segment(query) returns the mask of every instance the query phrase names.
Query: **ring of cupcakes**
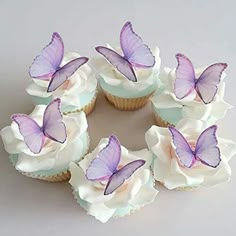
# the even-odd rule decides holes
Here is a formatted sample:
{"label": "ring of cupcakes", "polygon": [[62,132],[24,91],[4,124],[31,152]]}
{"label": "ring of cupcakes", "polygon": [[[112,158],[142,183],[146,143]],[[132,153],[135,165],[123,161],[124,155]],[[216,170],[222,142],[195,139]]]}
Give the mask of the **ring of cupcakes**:
{"label": "ring of cupcakes", "polygon": [[33,111],[29,116],[24,114],[15,114],[11,117],[13,121],[11,125],[6,127],[1,130],[1,135],[6,151],[10,154],[9,158],[17,170],[28,177],[54,182],[59,182],[67,180],[70,178],[70,174],[68,170],[70,162],[77,162],[88,152],[89,146],[89,136],[87,130],[88,126],[85,113],[81,112],[77,114],[70,114],[66,116],[63,116],[60,110],[60,99],[55,99],[46,106],[44,105],[37,105]]}
{"label": "ring of cupcakes", "polygon": [[[80,56],[76,53],[64,53],[64,45],[62,39],[58,33],[53,33],[51,41],[34,60],[29,71],[32,81],[26,90],[31,96],[36,106],[30,115],[16,114],[12,116],[12,124],[2,129],[0,133],[6,150],[10,155],[10,160],[19,172],[29,177],[52,182],[58,182],[68,180],[72,187],[74,196],[80,206],[89,214],[104,223],[114,217],[121,217],[129,214],[154,201],[158,192],[154,187],[155,180],[162,183],[167,189],[190,190],[205,186],[213,186],[230,179],[231,171],[229,161],[236,152],[236,143],[229,140],[220,138],[216,135],[217,127],[214,122],[224,117],[227,111],[232,106],[224,101],[224,71],[228,65],[224,63],[216,63],[206,68],[194,69],[191,61],[181,53],[176,55],[178,65],[175,70],[167,69],[160,73],[160,62],[159,51],[157,47],[152,51],[133,30],[131,23],[127,22],[120,31],[120,48],[114,49],[109,46],[105,47],[101,46],[95,48],[104,58],[97,58],[92,61],[97,73],[97,78],[94,72],[87,63],[88,58]],[[107,99],[116,108],[122,110],[136,110],[146,105],[151,97],[157,126],[153,126],[146,132],[145,137],[148,149],[136,151],[131,151],[122,146],[116,136],[112,135],[108,138],[102,139],[98,145],[92,152],[88,154],[89,144],[88,126],[86,116],[91,113],[95,105],[97,92],[97,79]]]}
{"label": "ring of cupcakes", "polygon": [[177,69],[172,70],[168,68],[164,68],[163,72],[159,75],[160,83],[155,94],[151,99],[156,122],[158,126],[166,127],[169,125],[176,125],[181,119],[185,119],[187,118],[206,121],[210,124],[214,124],[218,120],[224,117],[228,109],[232,108],[232,106],[224,101],[225,82],[223,80],[225,76],[224,70],[226,69],[227,65],[226,63],[216,63],[207,67],[199,68],[195,70],[190,60],[182,54],[177,54],[176,56],[178,63]]}
{"label": "ring of cupcakes", "polygon": [[100,46],[96,47],[96,51],[101,54],[104,58],[98,58],[93,60],[93,63],[98,73],[98,81],[108,101],[116,108],[122,110],[135,110],[141,108],[147,104],[157,87],[160,65],[161,61],[159,55],[159,49],[156,47],[152,52],[147,45],[144,44],[142,40],[133,30],[131,23],[127,22],[121,30],[120,37],[120,47],[116,51],[108,45],[107,47]]}
{"label": "ring of cupcakes", "polygon": [[56,98],[60,98],[62,103],[62,110],[64,114],[75,112],[84,111],[87,115],[91,113],[95,105],[97,92],[97,81],[95,74],[87,63],[89,59],[86,57],[80,57],[80,55],[72,52],[64,54],[64,45],[61,36],[57,33],[53,33],[51,41],[34,60],[29,70],[29,73],[32,79],[29,85],[26,89],[27,93],[31,96],[35,105],[43,104],[46,105]]}

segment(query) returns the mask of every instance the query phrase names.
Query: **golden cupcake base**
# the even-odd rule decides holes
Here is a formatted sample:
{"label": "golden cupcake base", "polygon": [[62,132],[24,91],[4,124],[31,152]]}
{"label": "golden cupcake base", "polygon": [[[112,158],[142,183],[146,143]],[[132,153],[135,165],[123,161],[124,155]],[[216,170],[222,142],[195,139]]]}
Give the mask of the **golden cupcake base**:
{"label": "golden cupcake base", "polygon": [[199,189],[201,187],[197,186],[192,186],[194,187],[179,187],[175,188],[175,190],[180,191],[195,191]]}
{"label": "golden cupcake base", "polygon": [[175,126],[170,123],[162,119],[159,115],[155,113],[154,115],[155,117],[155,122],[157,126],[162,127],[168,127],[169,125],[173,126]]}
{"label": "golden cupcake base", "polygon": [[150,94],[144,97],[136,98],[123,98],[115,96],[105,91],[104,92],[104,93],[108,101],[116,108],[120,110],[126,111],[130,111],[139,109],[143,107],[148,103],[149,99],[152,95],[153,93]]}
{"label": "golden cupcake base", "polygon": [[41,180],[49,182],[62,182],[66,181],[70,179],[70,175],[71,176],[69,171],[64,171],[66,172],[63,172],[59,174],[51,176],[46,176],[36,175],[30,174],[32,173],[21,172],[22,174],[28,177]]}
{"label": "golden cupcake base", "polygon": [[[184,191],[195,191],[199,189],[201,187],[199,186],[188,186],[184,187],[177,187],[173,189],[169,189],[169,190]],[[166,188],[165,184],[162,182],[158,182],[161,184]]]}

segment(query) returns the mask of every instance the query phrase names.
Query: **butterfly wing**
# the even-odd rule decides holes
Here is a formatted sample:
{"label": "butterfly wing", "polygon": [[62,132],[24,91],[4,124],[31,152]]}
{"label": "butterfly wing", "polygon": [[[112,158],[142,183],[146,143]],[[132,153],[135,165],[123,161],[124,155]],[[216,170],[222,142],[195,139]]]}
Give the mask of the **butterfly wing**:
{"label": "butterfly wing", "polygon": [[115,173],[117,168],[120,161],[121,151],[121,147],[118,139],[114,136],[110,136],[109,139],[108,143],[98,154],[97,158],[94,159],[90,164],[86,172],[86,176],[88,180],[96,180],[100,181],[109,179],[110,176]]}
{"label": "butterfly wing", "polygon": [[179,131],[172,126],[169,126],[168,128],[172,135],[172,139],[174,144],[176,148],[176,154],[179,159],[184,166],[190,168],[193,164],[195,160],[195,157],[193,152],[185,138]]}
{"label": "butterfly wing", "polygon": [[54,91],[55,90],[61,85],[71,76],[79,69],[79,67],[86,63],[88,60],[88,58],[86,57],[79,57],[81,58],[77,58],[71,61],[55,72],[55,73],[50,81],[47,91],[50,92]]}
{"label": "butterfly wing", "polygon": [[96,47],[96,51],[98,52],[106,58],[112,65],[116,67],[118,71],[122,74],[128,79],[132,81],[136,82],[137,80],[135,73],[132,66],[130,62],[124,58],[114,51],[110,49],[105,47],[99,46],[100,47]]}
{"label": "butterfly wing", "polygon": [[66,139],[67,135],[66,134],[66,128],[64,123],[63,122],[63,117],[60,110],[60,103],[61,103],[60,99],[55,99],[49,104],[48,105],[45,110],[43,120],[43,131],[46,137],[47,137],[57,142],[64,143]]}
{"label": "butterfly wing", "polygon": [[216,168],[219,164],[221,160],[220,155],[220,151],[218,147],[217,146],[218,143],[215,132],[216,134],[217,127],[218,126],[214,125],[212,126],[211,126],[202,132],[197,141],[195,152],[196,158],[200,160],[203,163],[214,168]]}
{"label": "butterfly wing", "polygon": [[218,63],[214,64],[205,69],[199,78],[196,83],[196,90],[198,93],[198,94],[204,103],[207,104],[213,101],[218,89],[218,85],[220,82],[223,71],[227,68],[227,64],[225,63]]}
{"label": "butterfly wing", "polygon": [[45,137],[42,131],[40,126],[30,117],[26,115],[22,114],[15,114],[10,118],[17,124],[19,128],[19,130],[24,139],[25,143],[27,146],[31,151],[32,152],[36,154],[40,153],[44,144]]}
{"label": "butterfly wing", "polygon": [[64,45],[62,39],[58,33],[53,33],[51,41],[42,51],[41,54],[36,57],[33,62],[29,70],[29,73],[31,77],[36,78],[47,79],[49,78],[58,70],[63,58],[64,54]]}
{"label": "butterfly wing", "polygon": [[123,184],[125,180],[126,180],[138,169],[145,164],[145,161],[143,160],[136,160],[129,163],[113,174],[110,178],[105,189],[104,194],[104,195],[108,195],[114,192],[117,188]]}
{"label": "butterfly wing", "polygon": [[178,99],[182,99],[190,94],[195,88],[195,72],[193,66],[191,62],[187,57],[180,53],[176,55],[176,58],[178,62],[178,65],[176,69],[176,78],[175,82],[174,89],[175,94]]}
{"label": "butterfly wing", "polygon": [[144,68],[153,67],[155,64],[155,58],[152,53],[148,46],[144,44],[142,40],[133,30],[131,22],[127,22],[123,27],[120,34],[120,42],[122,50],[126,59],[134,66]]}

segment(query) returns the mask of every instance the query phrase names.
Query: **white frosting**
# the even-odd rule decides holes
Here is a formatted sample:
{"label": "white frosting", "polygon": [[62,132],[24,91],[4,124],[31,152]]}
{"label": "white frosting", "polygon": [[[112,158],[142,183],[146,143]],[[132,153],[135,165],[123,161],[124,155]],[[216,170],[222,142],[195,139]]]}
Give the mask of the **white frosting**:
{"label": "white frosting", "polygon": [[[87,63],[82,66],[62,85],[53,92],[48,94],[47,89],[49,82],[44,80],[36,79],[32,79],[31,84],[25,89],[30,95],[38,97],[45,98],[52,96],[52,99],[56,98],[60,98],[62,103],[62,107],[69,106],[73,106],[81,108],[81,99],[80,95],[83,93],[90,93],[96,90],[97,85],[97,81],[95,75],[89,65]],[[63,59],[61,66],[65,65],[65,64],[74,59],[80,57],[80,55],[71,51],[70,53],[66,53]]]}
{"label": "white frosting", "polygon": [[[213,101],[209,104],[204,104],[202,100],[198,96],[195,90],[189,95],[183,99],[179,99],[175,96],[174,91],[174,84],[176,77],[175,69],[171,70],[170,68],[165,68],[160,74],[159,78],[161,83],[155,94],[152,99],[153,104],[157,109],[178,108],[182,108],[182,114],[183,118],[188,118],[206,120],[211,116],[211,123],[214,123],[215,121],[224,117],[228,109],[232,108],[232,106],[224,101],[225,83],[223,80],[227,74],[223,73],[222,76],[221,81],[218,87],[217,93]],[[195,70],[196,72],[196,76],[200,75],[206,67],[202,67]]]}
{"label": "white frosting", "polygon": [[[74,114],[70,114],[63,117],[63,121],[66,125],[67,139],[63,144],[47,139],[45,145],[39,154],[32,153],[26,145],[21,134],[20,134],[18,126],[15,122],[12,122],[11,126],[8,126],[2,129],[0,133],[1,134],[6,151],[11,154],[18,154],[18,160],[15,167],[19,170],[23,172],[33,172],[41,170],[59,169],[68,168],[70,161],[79,161],[83,153],[82,153],[85,148],[88,149],[88,147],[84,147],[84,141],[82,140],[82,136],[87,135],[87,126],[88,128],[86,117],[84,112]],[[43,116],[46,105],[37,105],[33,111],[30,115],[38,124],[42,124]],[[89,145],[88,143],[85,145]]]}
{"label": "white frosting", "polygon": [[[159,55],[159,48],[157,47],[156,46],[152,52],[155,57],[155,59],[156,63],[155,63],[154,67],[148,68],[139,68],[135,67],[135,73],[137,78],[137,82],[133,82],[129,80],[124,76],[112,65],[103,57],[102,56],[93,60],[93,63],[99,75],[103,78],[106,83],[112,86],[120,86],[127,90],[136,91],[136,90],[141,91],[156,83],[158,78],[159,71],[161,63],[161,59]],[[114,51],[116,51],[120,54],[122,54],[120,49],[118,49]],[[110,45],[107,45],[108,48],[110,48],[114,50]]]}
{"label": "white frosting", "polygon": [[[158,181],[164,184],[165,187],[169,189],[173,189],[181,187],[186,187],[213,186],[230,179],[231,173],[231,169],[228,163],[229,161],[236,152],[236,143],[226,139],[218,138],[218,146],[220,150],[222,160],[217,168],[213,168],[205,165],[199,162],[191,168],[187,168],[181,165],[175,153],[175,147],[172,141],[171,135],[168,129],[156,126],[152,126],[145,134],[146,141],[149,148],[155,156],[153,167],[154,173],[154,178]],[[201,132],[209,126],[206,122],[187,119],[185,119],[177,124],[176,128],[189,140],[197,140]]]}
{"label": "white frosting", "polygon": [[83,201],[85,201],[87,206],[86,209],[88,214],[94,216],[98,220],[104,223],[108,221],[112,217],[116,215],[116,211],[121,208],[132,207],[132,209],[136,209],[152,202],[156,196],[158,192],[153,186],[152,178],[152,174],[149,168],[152,160],[152,154],[146,149],[138,151],[129,151],[124,147],[122,147],[122,154],[120,164],[124,165],[136,159],[142,159],[146,161],[145,165],[139,169],[121,186],[110,195],[104,195],[105,186],[98,182],[87,180],[85,174],[88,167],[93,159],[96,158],[99,151],[106,146],[108,139],[102,139],[96,149],[91,153],[85,156],[83,160],[79,162],[79,166],[73,163],[70,166],[71,176],[70,183],[75,191]]}

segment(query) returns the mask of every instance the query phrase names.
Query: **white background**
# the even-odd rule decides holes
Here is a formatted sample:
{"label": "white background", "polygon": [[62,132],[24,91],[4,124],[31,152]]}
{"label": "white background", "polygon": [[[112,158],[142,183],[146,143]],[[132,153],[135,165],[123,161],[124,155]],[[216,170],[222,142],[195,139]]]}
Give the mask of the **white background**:
{"label": "white background", "polygon": [[[235,78],[236,40],[235,26],[236,18],[234,1],[204,0],[195,1],[191,0],[173,1],[158,0],[134,1],[123,0],[115,1],[81,1],[77,0],[71,1],[20,1],[0,0],[0,128],[10,124],[10,114],[19,112],[28,113],[34,108],[30,99],[24,90],[29,81],[28,69],[33,59],[50,40],[52,32],[58,31],[64,39],[66,51],[75,51],[85,56],[96,56],[94,47],[108,42],[116,46],[119,42],[119,32],[123,24],[128,20],[132,21],[135,31],[139,33],[149,46],[159,45],[161,52],[162,66],[176,67],[176,60],[174,56],[178,51],[184,53],[190,57],[196,66],[218,62],[227,62],[229,66],[226,81],[227,85],[225,99],[235,106],[235,94],[236,82]],[[155,202],[132,215],[103,224],[88,215],[78,206],[73,198],[69,184],[51,184],[24,177],[17,173],[9,162],[8,155],[4,150],[2,142],[0,142],[0,235],[22,235],[26,236],[59,235],[110,235],[114,236],[127,234],[134,235],[192,235],[221,235],[232,236],[236,235],[235,221],[236,213],[236,160],[231,161],[233,173],[231,182],[223,184],[215,188],[189,192],[168,191],[158,184],[157,187],[160,191]],[[112,108],[100,94],[95,112],[89,117],[89,128],[93,148],[101,138],[113,133],[117,135],[123,145],[135,150],[145,147],[144,134],[153,122],[150,106],[135,112],[121,112]],[[234,134],[235,130],[236,110],[232,109],[224,120],[220,122],[219,135],[236,140]]]}

